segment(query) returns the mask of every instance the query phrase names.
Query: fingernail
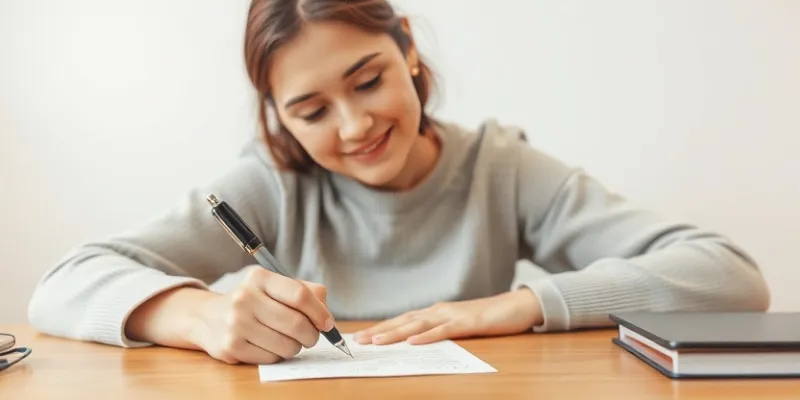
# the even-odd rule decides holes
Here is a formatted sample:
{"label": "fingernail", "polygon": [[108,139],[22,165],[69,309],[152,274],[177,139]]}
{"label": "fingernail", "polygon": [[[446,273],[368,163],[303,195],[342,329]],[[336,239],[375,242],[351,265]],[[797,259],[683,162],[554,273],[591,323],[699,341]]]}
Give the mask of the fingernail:
{"label": "fingernail", "polygon": [[329,317],[326,321],[324,327],[325,332],[329,331],[334,328],[335,323],[332,317]]}

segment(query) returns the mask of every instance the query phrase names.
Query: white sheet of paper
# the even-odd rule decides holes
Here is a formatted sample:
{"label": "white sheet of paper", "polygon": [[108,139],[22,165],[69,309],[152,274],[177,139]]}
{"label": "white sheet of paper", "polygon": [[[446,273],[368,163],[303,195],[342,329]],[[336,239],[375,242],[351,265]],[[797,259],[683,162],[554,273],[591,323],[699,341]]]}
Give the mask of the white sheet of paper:
{"label": "white sheet of paper", "polygon": [[329,343],[322,335],[317,344],[309,349],[303,349],[293,358],[274,364],[259,366],[259,378],[263,382],[308,379],[346,377],[372,377],[485,373],[498,372],[493,367],[478,358],[454,342],[449,340],[423,345],[413,345],[403,342],[387,345],[361,345],[354,341],[351,334],[342,334],[355,358],[351,358]]}

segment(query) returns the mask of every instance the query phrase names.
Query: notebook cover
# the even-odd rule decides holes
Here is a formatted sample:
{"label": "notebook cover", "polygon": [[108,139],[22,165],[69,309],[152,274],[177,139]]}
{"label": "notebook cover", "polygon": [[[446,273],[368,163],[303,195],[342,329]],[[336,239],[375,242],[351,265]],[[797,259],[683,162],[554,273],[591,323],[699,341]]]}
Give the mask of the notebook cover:
{"label": "notebook cover", "polygon": [[652,312],[629,312],[610,314],[609,319],[645,337],[666,348],[675,349],[704,348],[786,348],[800,350],[800,313],[731,312],[666,312],[662,313]]}
{"label": "notebook cover", "polygon": [[792,378],[800,378],[800,374],[711,374],[697,374],[675,373],[663,367],[618,338],[613,338],[612,342],[616,345],[625,350],[656,370],[663,375],[671,379],[750,379],[757,378],[761,379]]}

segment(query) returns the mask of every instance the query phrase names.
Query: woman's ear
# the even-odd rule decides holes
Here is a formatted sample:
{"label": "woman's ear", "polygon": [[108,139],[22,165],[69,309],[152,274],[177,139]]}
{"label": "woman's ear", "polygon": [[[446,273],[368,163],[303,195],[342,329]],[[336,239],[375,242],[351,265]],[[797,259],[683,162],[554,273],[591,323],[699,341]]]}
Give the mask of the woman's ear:
{"label": "woman's ear", "polygon": [[413,42],[413,37],[409,21],[407,17],[401,17],[401,27],[403,31],[409,39],[409,40]]}
{"label": "woman's ear", "polygon": [[407,64],[410,71],[419,71],[419,65],[420,63],[418,54],[413,37],[409,21],[407,17],[401,17],[401,27],[404,33],[408,39],[408,48],[405,55]]}

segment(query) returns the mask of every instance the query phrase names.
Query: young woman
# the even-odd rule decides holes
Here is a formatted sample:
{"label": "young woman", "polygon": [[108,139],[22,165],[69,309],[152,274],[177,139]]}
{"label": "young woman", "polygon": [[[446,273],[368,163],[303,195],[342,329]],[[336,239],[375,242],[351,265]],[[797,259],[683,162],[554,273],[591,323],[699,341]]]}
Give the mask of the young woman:
{"label": "young woman", "polygon": [[[165,216],[138,229],[78,247],[44,275],[30,302],[30,322],[41,331],[65,337],[129,347],[157,344],[206,351],[211,357],[231,363],[273,363],[315,344],[320,332],[339,319],[384,320],[355,336],[358,343],[429,342],[447,338],[568,330],[609,325],[608,313],[630,310],[766,310],[770,293],[754,261],[725,237],[682,223],[666,221],[605,190],[597,180],[529,146],[522,132],[490,120],[475,129],[433,119],[424,109],[432,86],[431,73],[417,52],[408,24],[384,0],[253,0],[247,21],[244,51],[248,73],[259,96],[264,138],[253,142],[227,172],[190,193],[183,204]],[[209,291],[207,284],[254,263],[229,237],[210,214],[206,196],[211,193],[233,205],[297,281],[254,267],[236,289],[224,294]],[[525,257],[552,274],[511,287],[517,261]]]}

